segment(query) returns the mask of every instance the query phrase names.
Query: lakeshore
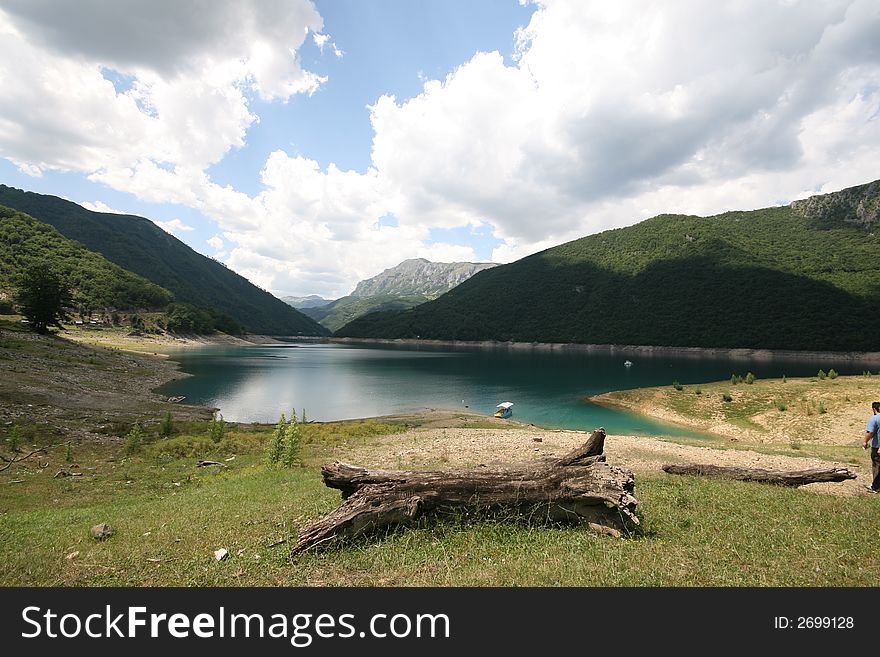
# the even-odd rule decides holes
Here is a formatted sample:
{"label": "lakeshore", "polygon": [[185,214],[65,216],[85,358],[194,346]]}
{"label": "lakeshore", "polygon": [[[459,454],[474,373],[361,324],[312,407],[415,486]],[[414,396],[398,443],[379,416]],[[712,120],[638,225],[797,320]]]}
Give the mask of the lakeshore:
{"label": "lakeshore", "polygon": [[[873,585],[880,576],[880,563],[866,564],[856,556],[866,528],[878,526],[880,504],[862,488],[868,477],[867,458],[856,445],[803,439],[796,449],[782,440],[751,441],[750,433],[698,442],[609,434],[605,451],[608,462],[634,470],[643,532],[636,541],[600,537],[582,528],[474,519],[441,519],[358,542],[357,549],[337,549],[289,558],[285,547],[302,526],[338,505],[338,494],[320,483],[320,464],[337,460],[390,469],[454,469],[538,459],[559,454],[586,440],[585,432],[547,429],[456,410],[438,411],[304,425],[303,466],[292,469],[267,468],[265,457],[273,426],[231,423],[219,444],[205,437],[210,409],[173,404],[149,390],[180,374],[172,360],[111,348],[77,344],[61,337],[4,330],[0,334],[4,386],[0,388],[4,440],[13,421],[20,424],[26,445],[45,447],[47,451],[0,472],[0,582],[6,585],[248,585],[411,585],[736,586]],[[762,485],[666,475],[661,465],[685,462],[785,469],[830,466],[851,468],[858,479],[837,484],[814,484],[793,490]],[[862,377],[840,377],[824,390],[829,419],[851,407],[861,413],[859,400],[846,401]],[[145,428],[145,445],[141,453],[127,453],[125,437],[135,419]],[[88,527],[101,521],[114,525],[117,535],[102,543],[89,538]],[[171,411],[175,427],[170,438],[159,436],[161,417]],[[221,547],[231,552],[229,560],[215,563],[212,552]],[[761,388],[739,385],[735,391],[745,398]],[[199,468],[199,459],[222,462],[223,467]]]}
{"label": "lakeshore", "polygon": [[740,360],[796,360],[809,359],[833,361],[860,362],[873,365],[880,364],[880,351],[865,352],[847,351],[804,351],[737,348],[685,347],[637,345],[523,342],[503,341],[472,341],[416,339],[332,338],[322,340],[342,344],[366,344],[402,346],[469,347],[493,349],[530,350],[569,353],[592,353],[642,357],[660,356],[664,355],[695,358],[718,357]]}

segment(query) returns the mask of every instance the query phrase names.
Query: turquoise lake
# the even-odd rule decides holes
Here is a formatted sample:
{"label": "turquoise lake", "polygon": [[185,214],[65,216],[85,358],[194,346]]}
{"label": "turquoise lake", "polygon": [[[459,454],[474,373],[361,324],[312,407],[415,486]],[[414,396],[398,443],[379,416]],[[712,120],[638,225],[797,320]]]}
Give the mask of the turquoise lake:
{"label": "turquoise lake", "polygon": [[[383,346],[324,343],[293,343],[281,345],[236,347],[214,346],[172,351],[171,356],[190,377],[167,384],[159,390],[164,395],[185,395],[185,403],[214,406],[230,421],[272,423],[295,407],[298,414],[305,408],[308,419],[323,421],[377,416],[427,409],[463,409],[491,416],[500,401],[514,402],[513,419],[542,426],[587,430],[603,425],[610,433],[653,435],[699,435],[677,427],[655,422],[632,413],[602,407],[585,400],[589,396],[608,391],[680,383],[687,386],[683,394],[695,394],[693,384],[729,379],[732,373],[744,375],[750,371],[760,378],[788,376],[810,376],[832,367],[842,374],[860,373],[866,368],[859,363],[810,360],[763,360],[661,355],[641,356],[476,347]],[[630,368],[623,365],[627,357],[634,363]]]}

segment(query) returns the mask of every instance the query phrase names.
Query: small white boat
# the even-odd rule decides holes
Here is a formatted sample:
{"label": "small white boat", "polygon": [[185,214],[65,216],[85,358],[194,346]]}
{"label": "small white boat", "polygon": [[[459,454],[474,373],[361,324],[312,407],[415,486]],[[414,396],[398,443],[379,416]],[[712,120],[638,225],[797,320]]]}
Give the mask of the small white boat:
{"label": "small white boat", "polygon": [[633,364],[631,361],[627,360],[624,362],[624,366],[628,368],[632,366]]}
{"label": "small white boat", "polygon": [[512,415],[512,409],[513,403],[505,401],[497,405],[496,410],[493,417],[505,419],[508,418]]}

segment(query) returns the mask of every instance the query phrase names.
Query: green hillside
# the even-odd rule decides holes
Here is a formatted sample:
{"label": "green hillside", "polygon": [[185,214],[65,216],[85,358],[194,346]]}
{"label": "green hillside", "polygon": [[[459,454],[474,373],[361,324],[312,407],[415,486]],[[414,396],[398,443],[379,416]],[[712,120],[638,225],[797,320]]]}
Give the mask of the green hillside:
{"label": "green hillside", "polygon": [[74,302],[85,311],[108,307],[120,309],[154,309],[166,307],[173,299],[173,295],[167,290],[110,262],[102,256],[65,237],[52,227],[18,211],[0,205],[0,289],[8,295],[15,287],[18,274],[32,264],[46,262],[65,278],[72,288]]}
{"label": "green hillside", "polygon": [[661,215],[626,228],[603,232],[555,247],[513,263],[481,272],[436,300],[403,312],[370,314],[339,329],[338,336],[365,337],[558,342],[822,350],[880,350],[877,310],[880,306],[880,181],[785,206],[746,212],[730,212],[710,217]]}
{"label": "green hillside", "polygon": [[92,212],[74,203],[52,196],[27,192],[0,184],[0,204],[15,208],[51,225],[67,238],[75,240],[120,266],[140,275],[172,292],[178,301],[210,308],[231,317],[249,332],[278,335],[324,335],[329,332],[317,323],[219,263],[198,253],[145,218],[135,216]]}
{"label": "green hillside", "polygon": [[405,296],[387,294],[364,297],[346,296],[322,306],[299,309],[305,314],[332,331],[337,330],[354,319],[373,312],[404,310],[425,302],[429,299],[423,295]]}

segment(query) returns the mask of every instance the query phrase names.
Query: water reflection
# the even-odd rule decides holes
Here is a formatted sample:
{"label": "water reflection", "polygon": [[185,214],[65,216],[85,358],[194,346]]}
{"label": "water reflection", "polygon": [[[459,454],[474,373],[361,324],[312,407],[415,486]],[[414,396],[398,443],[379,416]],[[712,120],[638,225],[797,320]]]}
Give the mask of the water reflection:
{"label": "water reflection", "polygon": [[[815,359],[773,359],[762,353],[753,358],[675,356],[654,354],[628,355],[574,351],[511,350],[507,349],[376,346],[313,344],[243,347],[209,347],[176,351],[173,356],[192,377],[166,385],[162,394],[187,396],[186,402],[217,406],[228,420],[274,422],[282,412],[305,408],[310,419],[331,420],[399,413],[424,408],[464,408],[490,416],[499,401],[514,401],[514,419],[546,426],[589,430],[602,424],[612,433],[685,434],[689,432],[587,402],[586,397],[606,391],[679,382],[686,385],[728,379],[734,373],[745,375],[749,370],[759,377],[806,376],[834,367],[841,374],[863,372],[865,365],[851,361],[836,363]],[[623,365],[627,358],[634,363],[630,368]]]}

